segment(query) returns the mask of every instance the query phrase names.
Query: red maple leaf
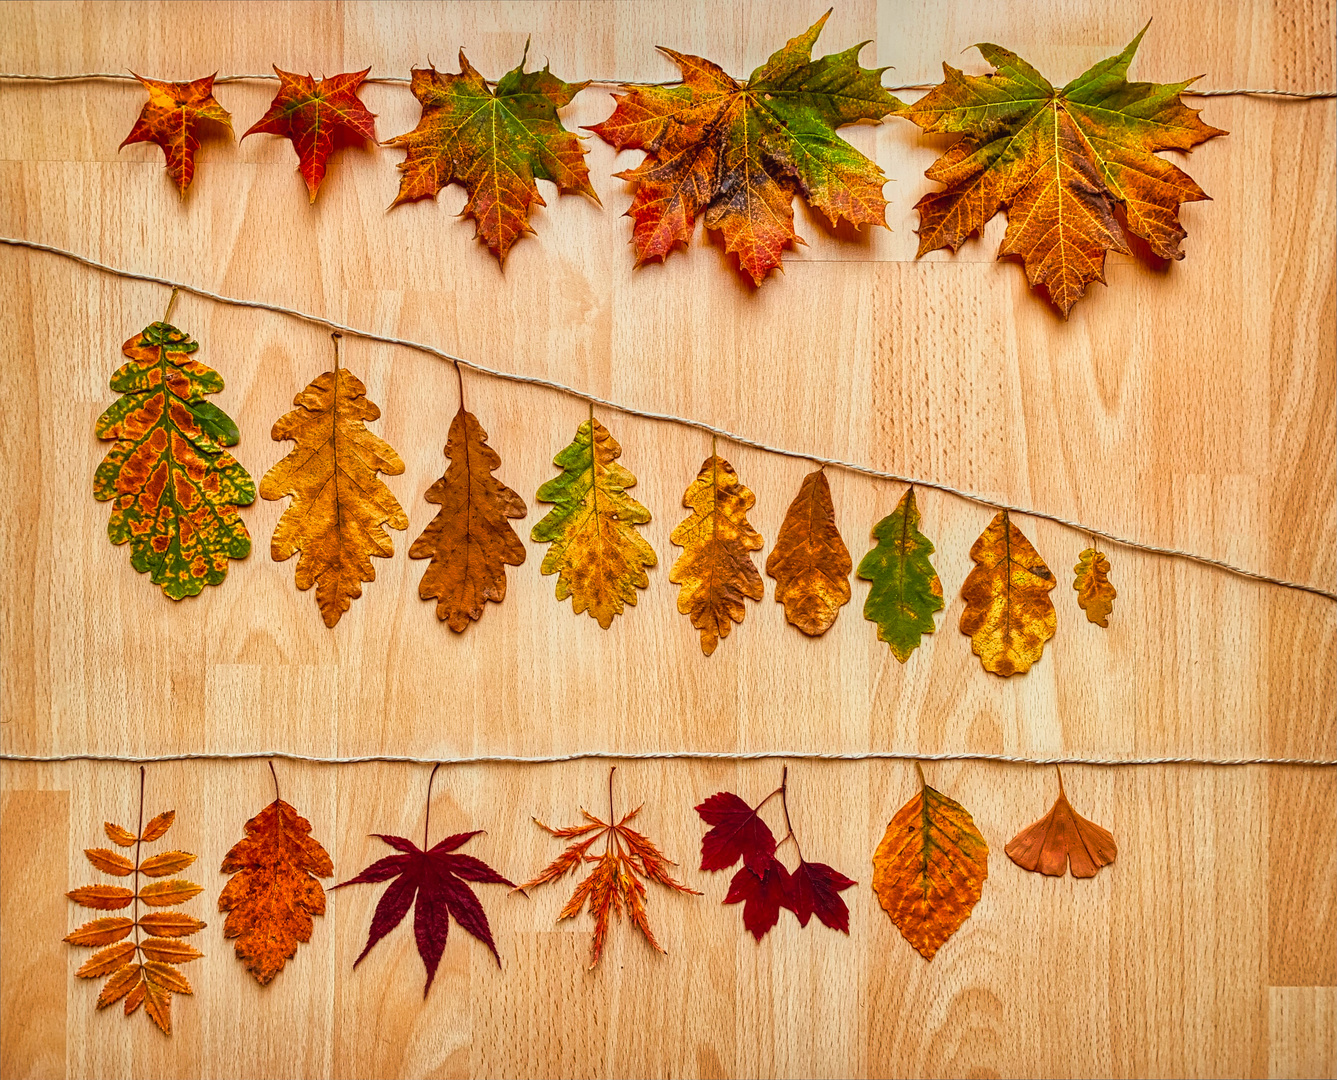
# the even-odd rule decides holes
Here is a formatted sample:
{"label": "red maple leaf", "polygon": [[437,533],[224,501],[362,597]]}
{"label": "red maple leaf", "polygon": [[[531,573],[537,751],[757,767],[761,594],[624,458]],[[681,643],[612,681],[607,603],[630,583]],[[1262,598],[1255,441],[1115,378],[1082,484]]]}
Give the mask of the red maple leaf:
{"label": "red maple leaf", "polygon": [[194,156],[200,145],[194,130],[201,122],[211,122],[223,125],[232,136],[231,116],[213,97],[214,74],[191,82],[165,82],[134,75],[149,92],[149,97],[129,134],[117,150],[137,142],[153,142],[164,151],[167,171],[183,196],[192,180],[195,167]]}
{"label": "red maple leaf", "polygon": [[731,881],[729,890],[723,902],[727,905],[743,902],[743,925],[759,941],[778,921],[781,908],[794,909],[793,891],[794,885],[793,878],[784,866],[772,856],[764,866],[760,875],[745,865],[738,870]]}
{"label": "red maple leaf", "polygon": [[811,916],[815,914],[825,926],[849,933],[849,910],[838,893],[857,883],[826,864],[801,861],[792,876],[793,888],[793,903],[790,907],[802,927],[806,927]]}
{"label": "red maple leaf", "polygon": [[701,817],[714,827],[703,836],[701,870],[714,871],[729,868],[742,858],[747,867],[760,877],[772,861],[777,844],[770,828],[758,815],[758,811],[732,792],[717,792],[695,808]]}

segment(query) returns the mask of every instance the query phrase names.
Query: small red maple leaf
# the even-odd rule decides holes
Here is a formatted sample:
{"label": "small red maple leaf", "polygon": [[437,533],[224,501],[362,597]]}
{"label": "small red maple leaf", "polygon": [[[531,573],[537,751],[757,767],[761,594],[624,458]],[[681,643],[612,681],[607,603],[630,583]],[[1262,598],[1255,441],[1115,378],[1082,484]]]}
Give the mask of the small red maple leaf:
{"label": "small red maple leaf", "polygon": [[280,87],[267,113],[242,136],[243,140],[253,133],[268,133],[288,138],[298,154],[300,169],[313,203],[326,171],[328,158],[335,147],[336,136],[359,137],[375,142],[374,118],[355,93],[370,72],[370,68],[357,72],[343,73],[316,81],[309,75],[303,76],[283,71],[275,66],[274,70],[279,77]]}
{"label": "small red maple leaf", "polygon": [[732,792],[718,792],[696,807],[697,812],[713,828],[703,836],[701,870],[712,871],[730,868],[742,857],[746,866],[759,876],[764,873],[772,860],[777,845],[771,830],[758,814],[759,807],[754,808]]}
{"label": "small red maple leaf", "polygon": [[130,133],[118,148],[141,142],[153,142],[165,153],[167,171],[183,196],[192,181],[195,167],[194,156],[200,145],[195,133],[196,126],[204,122],[218,123],[227,128],[229,136],[233,135],[230,115],[213,96],[214,74],[194,81],[166,82],[134,75],[149,92],[149,97]]}
{"label": "small red maple leaf", "polygon": [[759,941],[778,921],[781,907],[793,909],[793,878],[783,864],[772,856],[759,874],[745,865],[738,870],[731,881],[729,890],[723,902],[727,905],[743,902],[743,925]]}

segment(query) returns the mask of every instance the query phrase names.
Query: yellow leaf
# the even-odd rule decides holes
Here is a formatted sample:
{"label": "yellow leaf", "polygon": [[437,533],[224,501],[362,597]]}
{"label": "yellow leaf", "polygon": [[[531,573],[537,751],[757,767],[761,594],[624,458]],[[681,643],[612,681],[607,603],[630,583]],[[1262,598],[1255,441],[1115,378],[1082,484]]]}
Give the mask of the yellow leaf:
{"label": "yellow leaf", "polygon": [[970,557],[977,564],[967,577],[961,591],[965,604],[960,623],[961,631],[972,637],[972,649],[987,670],[1004,677],[1027,671],[1042,655],[1044,644],[1056,633],[1056,615],[1049,593],[1057,584],[1054,576],[1022,532],[1011,522],[1007,511],[1000,511],[971,548]]}
{"label": "yellow leaf", "polygon": [[1110,565],[1106,556],[1092,547],[1080,552],[1079,563],[1074,567],[1075,575],[1074,588],[1078,593],[1079,606],[1085,611],[1089,621],[1104,628],[1108,628],[1108,621],[1117,593],[1108,577]]}
{"label": "yellow leaf", "polygon": [[104,827],[107,837],[120,846],[126,847],[133,845],[136,841],[136,836],[119,826],[109,822],[105,822]]}

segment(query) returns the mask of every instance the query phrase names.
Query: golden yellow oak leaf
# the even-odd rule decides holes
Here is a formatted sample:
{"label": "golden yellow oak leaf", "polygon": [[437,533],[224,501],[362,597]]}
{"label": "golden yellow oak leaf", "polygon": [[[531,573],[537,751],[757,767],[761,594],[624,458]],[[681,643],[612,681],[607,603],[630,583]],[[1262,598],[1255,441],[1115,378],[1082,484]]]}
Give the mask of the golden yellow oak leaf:
{"label": "golden yellow oak leaf", "polygon": [[1011,521],[1007,511],[1000,511],[972,547],[969,555],[976,564],[961,587],[965,605],[960,624],[961,631],[972,638],[972,649],[987,670],[1004,677],[1027,671],[1041,657],[1044,645],[1056,633],[1056,613],[1049,594],[1057,581],[1029,541]]}
{"label": "golden yellow oak leaf", "polygon": [[1089,547],[1080,553],[1078,564],[1074,567],[1075,575],[1074,588],[1078,593],[1079,606],[1085,611],[1089,621],[1104,628],[1108,628],[1108,621],[1117,592],[1109,579],[1110,564],[1104,553]]}

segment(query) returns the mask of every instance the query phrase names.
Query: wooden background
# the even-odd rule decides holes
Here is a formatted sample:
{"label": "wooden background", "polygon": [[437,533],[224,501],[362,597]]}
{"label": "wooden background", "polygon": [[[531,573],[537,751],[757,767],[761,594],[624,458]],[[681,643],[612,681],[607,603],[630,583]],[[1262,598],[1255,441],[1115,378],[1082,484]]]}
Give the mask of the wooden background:
{"label": "wooden background", "polygon": [[[841,237],[796,205],[803,246],[757,291],[702,237],[664,264],[632,271],[627,186],[610,174],[639,160],[590,139],[589,167],[604,208],[540,185],[548,202],[502,272],[458,217],[463,189],[388,213],[400,154],[371,146],[341,150],[311,207],[286,140],[207,138],[184,201],[149,144],[116,150],[144,100],[136,84],[0,85],[0,230],[241,297],[263,298],[793,447],[928,477],[1331,588],[1337,576],[1333,101],[1210,100],[1204,118],[1231,133],[1193,152],[1189,168],[1215,200],[1185,207],[1187,260],[1161,268],[1119,255],[1066,323],[1028,290],[1018,265],[994,261],[1004,218],[959,253],[912,260],[923,171],[942,147],[902,120],[842,132],[888,172],[888,230]],[[891,815],[915,790],[911,764],[795,764],[792,806],[805,851],[855,876],[850,937],[788,917],[758,946],[722,901],[728,876],[700,874],[698,801],[723,786],[757,798],[777,784],[781,764],[628,763],[618,771],[619,801],[646,803],[641,820],[703,897],[650,892],[662,958],[619,923],[600,969],[587,972],[588,920],[553,925],[565,887],[523,898],[481,886],[503,961],[456,929],[430,997],[405,923],[352,972],[379,888],[336,892],[312,940],[269,988],[256,987],[221,936],[216,866],[272,790],[262,762],[151,765],[146,812],[176,808],[172,844],[200,853],[192,911],[210,920],[169,1040],[142,1017],[94,1010],[97,984],[72,978],[83,957],[59,940],[81,917],[62,893],[97,877],[82,857],[108,819],[134,825],[136,768],[118,763],[0,768],[0,1064],[6,1077],[413,1077],[549,1075],[1331,1075],[1337,1068],[1337,794],[1332,770],[1182,767],[1067,770],[1074,803],[1118,836],[1119,861],[1089,882],[1024,875],[1001,851],[1054,797],[1052,772],[1022,765],[930,765],[929,781],[968,806],[993,850],[983,901],[931,965],[907,947],[870,892],[870,856]],[[603,411],[654,519],[645,532],[661,558],[638,605],[606,631],[556,600],[533,543],[504,603],[457,637],[416,596],[424,565],[405,554],[436,508],[424,502],[457,401],[452,369],[421,354],[348,340],[344,363],[364,379],[408,471],[388,480],[411,525],[333,633],[267,546],[283,504],[260,502],[242,512],[256,548],[220,588],[171,604],[108,541],[90,480],[106,448],[92,436],[123,341],[163,313],[168,291],[96,273],[46,254],[0,251],[0,706],[0,744],[7,753],[230,751],[436,755],[711,749],[983,751],[1022,754],[1334,755],[1334,604],[1177,561],[1110,549],[1120,599],[1108,632],[1085,623],[1068,582],[1084,536],[1031,519],[1021,524],[1058,575],[1059,634],[1030,674],[1004,681],[985,674],[957,627],[969,546],[991,517],[981,507],[923,490],[919,499],[949,602],[936,632],[902,667],[861,617],[865,582],[826,637],[812,642],[786,624],[772,594],[706,659],[667,579],[681,494],[710,448],[700,433]],[[0,70],[54,72],[134,70],[164,79],[239,72],[452,69],[458,45],[490,77],[514,65],[525,42],[563,78],[672,79],[655,43],[706,55],[742,76],[822,13],[821,2],[748,3],[6,4],[0,9]],[[1120,48],[1154,14],[1133,75],[1163,82],[1205,72],[1204,87],[1333,87],[1333,3],[1167,0],[1143,11],[1097,2],[843,2],[830,17],[819,53],[873,38],[862,59],[895,66],[888,83],[934,80],[941,59],[982,71],[972,41],[1010,44],[1059,83]],[[240,423],[239,458],[257,479],[287,451],[268,432],[302,386],[331,365],[328,336],[293,319],[182,297],[173,315],[228,384],[214,400]],[[559,850],[529,819],[564,823],[605,801],[606,764],[446,768],[438,778],[432,833],[484,827],[472,850],[518,881]],[[420,831],[427,766],[278,766],[285,796],[309,817],[343,879],[386,850],[366,833]],[[465,392],[504,460],[500,475],[530,502],[586,411],[577,399],[473,376]],[[758,498],[751,519],[770,544],[806,464],[721,446]],[[839,524],[857,561],[900,488],[831,471]],[[413,128],[419,107],[402,85],[365,88],[382,139]],[[265,111],[273,83],[220,86],[239,135]],[[571,129],[608,116],[609,92],[590,88],[563,115]]]}

